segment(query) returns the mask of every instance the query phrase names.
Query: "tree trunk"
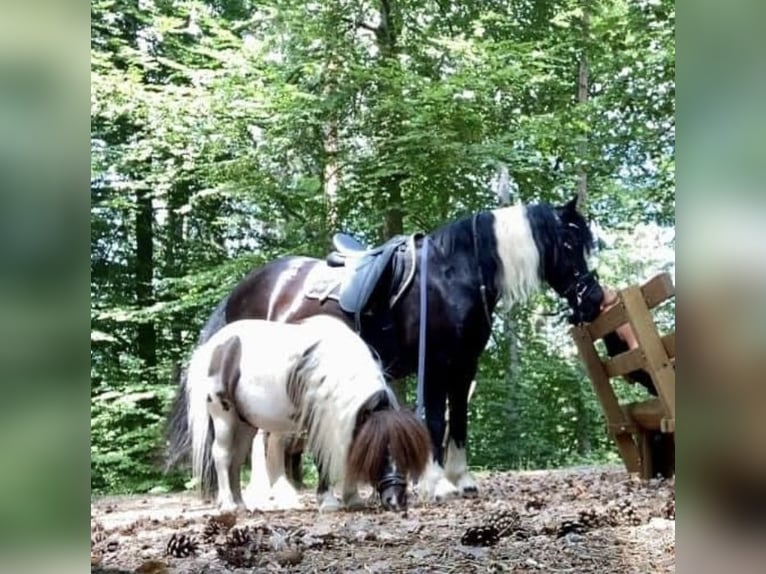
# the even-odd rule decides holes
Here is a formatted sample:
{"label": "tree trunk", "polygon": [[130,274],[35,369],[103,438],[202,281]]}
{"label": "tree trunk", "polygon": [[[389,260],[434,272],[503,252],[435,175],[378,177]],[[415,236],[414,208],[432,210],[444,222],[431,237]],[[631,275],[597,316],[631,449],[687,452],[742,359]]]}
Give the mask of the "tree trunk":
{"label": "tree trunk", "polygon": [[323,187],[326,214],[325,221],[326,229],[325,238],[329,246],[333,232],[338,231],[337,197],[338,193],[340,176],[338,158],[338,126],[336,121],[329,121],[324,130],[324,164]]}
{"label": "tree trunk", "polygon": [[[379,0],[380,22],[375,32],[376,41],[380,56],[381,67],[393,66],[397,65],[396,54],[400,26],[399,22],[397,0]],[[381,241],[385,241],[396,235],[404,233],[401,184],[404,177],[393,175],[385,178],[381,183],[384,219],[381,229]],[[393,381],[391,386],[400,404],[406,404],[406,380]],[[396,118],[389,115],[385,119],[389,129],[389,136],[392,140],[399,131],[399,124]],[[381,154],[384,159],[386,155],[385,143]],[[394,88],[386,86],[383,92],[389,92]]]}
{"label": "tree trunk", "polygon": [[[183,265],[181,261],[180,252],[183,242],[183,222],[184,216],[178,211],[189,199],[190,185],[188,180],[180,179],[171,188],[168,196],[166,228],[167,226],[165,253],[165,269],[163,275],[167,277],[179,277],[183,271]],[[183,353],[182,348],[182,328],[185,322],[183,317],[175,316],[170,324],[171,355],[173,359],[173,370],[180,372]],[[179,379],[174,374],[174,380]]]}
{"label": "tree trunk", "polygon": [[[587,50],[588,46],[589,26],[589,19],[587,9],[587,2],[583,7],[583,18],[582,22],[583,30],[583,45],[579,64],[577,100],[579,105],[584,106],[588,103],[589,77]],[[587,195],[587,174],[585,166],[579,167],[577,193],[579,206],[584,206]],[[580,161],[585,162],[588,155],[588,148],[587,133],[582,135],[582,139],[579,148]]]}
{"label": "tree trunk", "polygon": [[[151,306],[154,302],[154,297],[152,281],[154,272],[153,227],[153,216],[152,199],[148,189],[139,189],[136,196],[137,209],[136,214],[136,242],[135,283],[136,302],[139,308],[145,308]],[[156,366],[156,334],[154,322],[150,319],[138,325],[137,336],[138,357],[142,360],[145,366],[152,368]]]}
{"label": "tree trunk", "polygon": [[[585,106],[588,101],[589,79],[588,61],[589,19],[587,7],[587,2],[583,2],[582,34],[582,51],[580,57],[578,76],[578,91],[577,95],[578,105]],[[583,394],[583,389],[579,389],[576,402],[574,406],[577,413],[577,424],[576,431],[579,451],[582,456],[591,453],[592,446],[588,432],[587,419],[588,415]],[[585,166],[581,165],[578,175],[577,195],[578,199],[577,203],[583,210],[587,196],[587,172]],[[579,147],[580,160],[585,161],[588,155],[588,137],[586,132],[582,137]]]}

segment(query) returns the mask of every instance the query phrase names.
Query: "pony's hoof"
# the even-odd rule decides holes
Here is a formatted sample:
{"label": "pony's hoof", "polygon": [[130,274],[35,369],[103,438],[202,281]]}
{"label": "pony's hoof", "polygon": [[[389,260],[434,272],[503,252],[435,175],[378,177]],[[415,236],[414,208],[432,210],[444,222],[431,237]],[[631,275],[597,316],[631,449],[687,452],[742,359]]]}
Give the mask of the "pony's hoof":
{"label": "pony's hoof", "polygon": [[319,503],[319,512],[321,513],[336,512],[342,509],[343,505],[342,505],[341,501],[331,494],[326,495],[321,497]]}
{"label": "pony's hoof", "polygon": [[367,507],[366,501],[360,497],[358,493],[355,493],[355,495],[344,501],[344,506],[348,509],[353,510],[357,510],[362,509]]}
{"label": "pony's hoof", "polygon": [[461,494],[463,498],[477,498],[479,495],[478,488],[474,485],[472,486],[466,486],[461,488]]}

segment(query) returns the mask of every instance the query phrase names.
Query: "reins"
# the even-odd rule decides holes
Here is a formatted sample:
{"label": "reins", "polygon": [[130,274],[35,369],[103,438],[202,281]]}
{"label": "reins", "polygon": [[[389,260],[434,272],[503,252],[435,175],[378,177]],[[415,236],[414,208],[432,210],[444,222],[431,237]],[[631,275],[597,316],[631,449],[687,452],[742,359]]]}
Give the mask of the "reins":
{"label": "reins", "polygon": [[427,272],[428,268],[427,259],[429,240],[428,235],[425,235],[422,242],[421,251],[420,288],[420,312],[419,333],[418,356],[418,374],[416,404],[416,414],[421,420],[425,420],[424,389],[425,363],[426,346],[427,310]]}
{"label": "reins", "polygon": [[492,325],[492,321],[486,294],[486,286],[484,282],[479,253],[477,225],[478,213],[472,217],[472,229],[474,253],[476,259],[478,271],[479,283],[480,287],[479,287],[486,319],[491,330]]}

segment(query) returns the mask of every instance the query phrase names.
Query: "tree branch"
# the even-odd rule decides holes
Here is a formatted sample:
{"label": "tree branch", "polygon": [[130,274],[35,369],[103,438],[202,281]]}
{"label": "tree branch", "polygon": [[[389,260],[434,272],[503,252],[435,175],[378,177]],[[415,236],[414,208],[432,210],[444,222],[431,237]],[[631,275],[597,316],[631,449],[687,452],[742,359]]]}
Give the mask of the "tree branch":
{"label": "tree branch", "polygon": [[355,27],[365,29],[374,33],[377,34],[380,32],[379,28],[358,20],[353,20],[349,18],[343,17],[342,21]]}

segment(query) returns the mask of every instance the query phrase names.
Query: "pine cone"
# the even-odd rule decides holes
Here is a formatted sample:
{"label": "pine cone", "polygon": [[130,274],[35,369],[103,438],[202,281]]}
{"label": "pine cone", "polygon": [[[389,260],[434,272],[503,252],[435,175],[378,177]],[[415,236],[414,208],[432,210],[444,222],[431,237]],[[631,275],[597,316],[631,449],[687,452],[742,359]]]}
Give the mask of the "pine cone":
{"label": "pine cone", "polygon": [[203,530],[201,538],[204,543],[208,544],[214,542],[218,535],[225,531],[223,527],[219,522],[215,521],[209,520],[205,526]]}
{"label": "pine cone", "polygon": [[606,522],[605,518],[594,509],[587,509],[579,512],[578,517],[578,522],[582,524],[587,530],[597,529],[605,526]]}
{"label": "pine cone", "polygon": [[510,535],[514,530],[518,528],[520,522],[518,513],[516,511],[509,509],[496,509],[489,514],[485,522],[486,525],[493,527],[497,530],[499,538]]}
{"label": "pine cone", "polygon": [[166,554],[178,557],[188,557],[188,556],[197,554],[198,545],[193,537],[183,534],[173,534],[167,544],[166,549]]}
{"label": "pine cone", "polygon": [[628,525],[639,525],[642,521],[631,501],[627,499],[621,499],[609,507],[607,512],[609,524],[613,526]]}
{"label": "pine cone", "polygon": [[237,521],[237,517],[236,513],[232,512],[226,512],[210,517],[209,521],[219,523],[223,529],[227,531],[231,529],[235,525]]}
{"label": "pine cone", "polygon": [[524,508],[528,511],[537,511],[545,506],[545,502],[540,496],[534,495],[526,503]]}
{"label": "pine cone", "polygon": [[278,550],[275,544],[275,530],[263,524],[253,526],[250,530],[251,536],[251,546],[256,550],[263,551]]}
{"label": "pine cone", "polygon": [[577,520],[563,520],[557,529],[556,536],[559,538],[571,533],[575,533],[579,534],[583,533],[585,529],[584,525]]}
{"label": "pine cone", "polygon": [[497,529],[493,526],[472,526],[467,529],[461,538],[461,544],[468,546],[494,546],[499,540],[499,535]]}
{"label": "pine cone", "polygon": [[247,526],[243,527],[236,527],[231,529],[228,534],[225,541],[225,545],[229,547],[239,547],[247,545],[253,539],[251,531]]}
{"label": "pine cone", "polygon": [[257,552],[251,544],[247,546],[237,547],[220,546],[216,547],[216,551],[219,558],[226,564],[231,567],[236,569],[243,568],[253,568],[260,565],[260,558]]}

